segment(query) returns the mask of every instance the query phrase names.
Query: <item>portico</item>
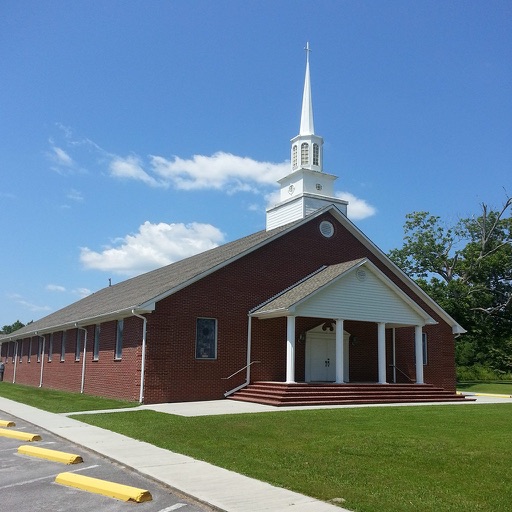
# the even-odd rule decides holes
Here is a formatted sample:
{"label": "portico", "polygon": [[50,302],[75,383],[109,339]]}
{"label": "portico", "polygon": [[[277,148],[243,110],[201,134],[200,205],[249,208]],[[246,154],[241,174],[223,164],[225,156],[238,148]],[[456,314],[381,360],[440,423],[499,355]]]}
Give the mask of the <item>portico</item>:
{"label": "portico", "polygon": [[[386,329],[414,326],[414,337],[411,341],[411,348],[414,352],[416,372],[415,379],[417,384],[423,384],[423,326],[436,323],[427,313],[366,258],[324,267],[254,310],[250,315],[260,319],[286,317],[286,384],[296,383],[296,342],[306,342],[306,381],[314,382],[323,381],[341,384],[350,382],[350,333],[343,330],[347,321],[376,324],[376,344],[378,367],[376,383],[387,384]],[[305,333],[296,333],[296,322],[299,317],[318,318],[320,325]],[[334,361],[331,360],[332,349],[324,359],[326,369],[325,378],[319,378],[318,361],[322,362],[323,355],[317,352],[324,350],[322,340],[328,342],[329,338],[334,346]]]}

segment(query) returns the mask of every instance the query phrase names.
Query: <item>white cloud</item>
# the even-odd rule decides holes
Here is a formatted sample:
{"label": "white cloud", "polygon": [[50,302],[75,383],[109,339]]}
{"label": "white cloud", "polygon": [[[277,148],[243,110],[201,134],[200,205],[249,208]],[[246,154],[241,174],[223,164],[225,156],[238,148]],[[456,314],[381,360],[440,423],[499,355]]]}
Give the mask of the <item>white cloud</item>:
{"label": "white cloud", "polygon": [[123,178],[137,180],[151,186],[166,186],[165,183],[157,180],[146,172],[143,168],[140,158],[134,155],[126,157],[113,156],[109,166],[111,176],[118,178]]}
{"label": "white cloud", "polygon": [[61,292],[65,292],[66,290],[66,288],[60,285],[50,284],[49,283],[46,287],[46,290],[50,291]]}
{"label": "white cloud", "polygon": [[280,163],[262,162],[246,157],[242,157],[224,152],[217,152],[211,156],[195,155],[190,159],[185,159],[175,156],[171,161],[160,156],[151,156],[151,167],[160,178],[168,182],[178,189],[189,190],[210,188],[227,190],[232,193],[240,191],[255,191],[256,185],[275,185],[277,181],[289,172],[289,162]]}
{"label": "white cloud", "polygon": [[173,224],[144,222],[139,228],[138,233],[129,235],[115,241],[115,245],[106,247],[99,253],[86,247],[81,249],[80,260],[86,268],[112,272],[118,274],[129,276],[134,276],[149,270],[166,265],[217,246],[224,242],[224,235],[220,230],[210,224],[192,223],[187,225],[180,223]]}
{"label": "white cloud", "polygon": [[66,197],[71,200],[77,202],[83,202],[84,200],[83,196],[81,192],[75,189],[70,189],[68,192]]}
{"label": "white cloud", "polygon": [[370,217],[376,214],[377,210],[364,199],[358,198],[349,192],[339,192],[334,195],[339,198],[348,201],[347,216],[352,220],[361,220],[365,218]]}
{"label": "white cloud", "polygon": [[91,294],[92,292],[90,289],[81,287],[73,290],[72,292],[74,295],[78,295],[81,298],[83,298]]}
{"label": "white cloud", "polygon": [[72,167],[75,163],[68,153],[59,147],[53,146],[52,149],[53,153],[49,155],[53,158],[54,162],[60,166],[68,167]]}
{"label": "white cloud", "polygon": [[44,312],[51,311],[51,308],[48,306],[43,306],[32,303],[25,300],[21,295],[17,294],[12,294],[14,295],[10,295],[10,298],[23,307],[28,310],[32,312]]}

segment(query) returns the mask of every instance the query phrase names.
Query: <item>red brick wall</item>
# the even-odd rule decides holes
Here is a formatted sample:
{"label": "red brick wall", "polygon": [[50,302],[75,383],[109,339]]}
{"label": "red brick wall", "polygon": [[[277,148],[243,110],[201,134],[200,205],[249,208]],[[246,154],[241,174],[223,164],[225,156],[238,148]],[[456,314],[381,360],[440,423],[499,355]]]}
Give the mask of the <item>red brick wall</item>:
{"label": "red brick wall", "polygon": [[[134,400],[138,400],[140,385],[140,350],[139,343],[142,338],[142,320],[134,317],[124,319],[123,348],[121,360],[114,360],[116,333],[116,320],[101,324],[100,351],[98,361],[93,361],[94,326],[88,327],[84,388],[84,392],[91,395]],[[28,351],[30,338],[22,339],[22,354],[16,365],[15,383],[34,386],[39,386],[41,377],[41,366],[43,365],[42,387],[46,388],[80,392],[82,379],[84,331],[81,331],[80,358],[76,360],[76,329],[68,329],[66,333],[64,361],[61,361],[62,331],[53,333],[52,353],[49,359],[50,343],[50,335],[45,335],[45,345],[44,364],[37,360],[39,337],[32,337],[32,347],[30,361],[28,363]],[[12,357],[14,350],[14,342],[12,342],[9,351],[9,357],[5,365],[4,381],[13,383],[14,373],[14,364]],[[6,343],[2,347],[2,361],[6,361],[8,347]]]}
{"label": "red brick wall", "polygon": [[[199,400],[221,398],[224,392],[244,382],[245,371],[228,381],[223,379],[246,365],[246,354],[248,319],[248,311],[325,264],[332,264],[367,256],[400,287],[407,291],[406,287],[357,240],[339,226],[331,239],[323,238],[317,227],[327,214],[282,237],[166,299],[157,304],[156,311],[148,316],[148,366],[145,395],[147,402]],[[261,361],[251,367],[252,380],[272,380],[281,381],[285,380],[286,318],[264,320],[252,319],[252,361]],[[345,322],[345,329],[359,339],[358,344],[351,345],[350,378],[355,381],[376,381],[378,373],[377,360],[377,325],[372,323]],[[453,338],[449,327],[442,323],[439,327],[429,327],[429,363],[424,372],[426,381],[454,389]],[[214,361],[195,360],[195,323],[197,317],[210,317],[218,319],[218,358]],[[408,360],[407,368],[414,378],[414,331],[411,338],[404,329],[397,329],[397,342],[407,348]],[[296,380],[304,379],[305,354],[304,344],[296,343]],[[320,319],[297,319],[296,335],[321,323]],[[387,329],[387,364],[391,363],[391,330]],[[434,316],[427,306],[415,296],[416,301]],[[392,369],[388,367],[388,381],[392,376]]]}

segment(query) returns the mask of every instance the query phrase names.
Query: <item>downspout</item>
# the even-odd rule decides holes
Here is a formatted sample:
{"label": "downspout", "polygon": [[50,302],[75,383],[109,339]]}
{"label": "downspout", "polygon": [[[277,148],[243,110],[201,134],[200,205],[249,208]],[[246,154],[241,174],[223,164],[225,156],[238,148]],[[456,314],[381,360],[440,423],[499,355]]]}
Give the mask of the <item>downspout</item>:
{"label": "downspout", "polygon": [[137,317],[143,320],[143,331],[142,346],[141,369],[140,392],[139,399],[139,403],[143,404],[144,398],[144,389],[145,367],[146,352],[147,330],[147,319],[143,316],[136,313],[134,308],[132,310],[132,314]]}
{"label": "downspout", "polygon": [[41,359],[41,364],[40,377],[39,388],[43,387],[42,386],[43,380],[44,360],[45,348],[45,337],[44,335],[40,335],[36,332],[35,334],[43,340],[42,346],[42,350],[40,355]]}
{"label": "downspout", "polygon": [[81,388],[80,393],[83,394],[84,392],[85,375],[86,363],[86,356],[87,338],[88,332],[86,328],[80,327],[76,324],[75,323],[76,328],[85,332],[84,339],[83,356],[82,367],[81,384]]}
{"label": "downspout", "polygon": [[248,319],[248,333],[247,338],[248,336],[247,345],[247,364],[246,381],[245,386],[248,386],[250,384],[251,374],[251,348],[252,322],[252,318],[249,314]]}
{"label": "downspout", "polygon": [[16,375],[18,356],[18,340],[15,341],[14,352],[14,362],[13,381],[11,382],[15,383],[16,381]]}

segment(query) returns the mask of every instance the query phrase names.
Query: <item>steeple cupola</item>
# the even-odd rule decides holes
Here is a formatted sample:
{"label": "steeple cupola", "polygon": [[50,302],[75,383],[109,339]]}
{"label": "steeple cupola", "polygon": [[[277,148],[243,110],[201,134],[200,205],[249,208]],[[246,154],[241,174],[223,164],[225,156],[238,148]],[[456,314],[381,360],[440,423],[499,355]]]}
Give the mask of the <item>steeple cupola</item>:
{"label": "steeple cupola", "polygon": [[306,67],[299,134],[291,140],[291,172],[278,182],[281,186],[279,203],[267,209],[267,230],[272,229],[304,217],[325,206],[334,204],[343,214],[347,213],[347,202],[334,197],[333,183],[338,177],[323,172],[323,138],[315,134],[314,127],[310,72],[310,52],[309,43],[306,43]]}

